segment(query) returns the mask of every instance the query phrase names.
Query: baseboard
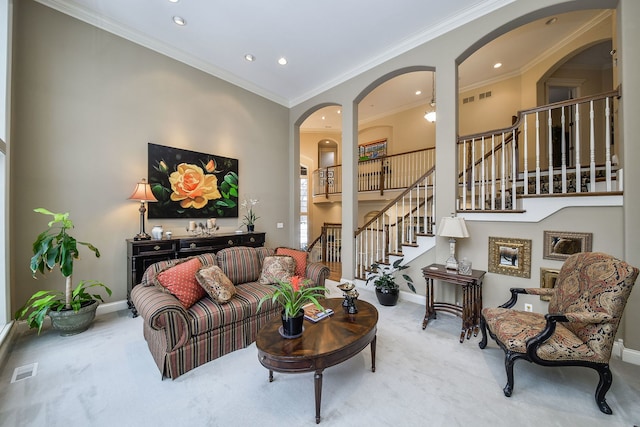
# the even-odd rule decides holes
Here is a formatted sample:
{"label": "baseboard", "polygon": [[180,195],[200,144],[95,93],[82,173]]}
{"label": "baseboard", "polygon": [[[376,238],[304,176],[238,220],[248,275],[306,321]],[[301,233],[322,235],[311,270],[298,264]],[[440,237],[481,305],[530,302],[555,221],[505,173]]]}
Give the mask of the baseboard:
{"label": "baseboard", "polygon": [[96,311],[96,316],[102,315],[122,310],[128,309],[128,304],[127,300],[121,300],[117,301],[108,303],[101,303],[98,307]]}
{"label": "baseboard", "polygon": [[16,328],[16,321],[9,321],[0,331],[0,372],[2,372],[5,364],[8,359],[9,350],[12,343],[14,339]]}
{"label": "baseboard", "polygon": [[622,361],[636,365],[640,365],[640,351],[632,349],[625,348],[623,340],[619,339],[615,341],[612,353],[615,357],[620,358]]}

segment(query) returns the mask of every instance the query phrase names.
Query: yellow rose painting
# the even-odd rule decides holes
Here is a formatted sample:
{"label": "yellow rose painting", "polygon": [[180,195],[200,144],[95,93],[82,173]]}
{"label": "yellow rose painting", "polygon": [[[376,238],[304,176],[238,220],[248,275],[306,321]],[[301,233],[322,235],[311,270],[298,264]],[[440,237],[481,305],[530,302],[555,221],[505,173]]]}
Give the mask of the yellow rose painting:
{"label": "yellow rose painting", "polygon": [[184,163],[180,163],[175,171],[169,177],[169,181],[173,192],[170,197],[172,201],[180,202],[181,207],[188,208],[202,209],[211,200],[218,199],[222,197],[217,187],[217,179],[215,175],[209,174],[205,175],[202,169],[196,165]]}
{"label": "yellow rose painting", "polygon": [[148,163],[149,183],[158,202],[148,204],[148,218],[205,218],[238,217],[238,160],[234,159],[148,143]]}

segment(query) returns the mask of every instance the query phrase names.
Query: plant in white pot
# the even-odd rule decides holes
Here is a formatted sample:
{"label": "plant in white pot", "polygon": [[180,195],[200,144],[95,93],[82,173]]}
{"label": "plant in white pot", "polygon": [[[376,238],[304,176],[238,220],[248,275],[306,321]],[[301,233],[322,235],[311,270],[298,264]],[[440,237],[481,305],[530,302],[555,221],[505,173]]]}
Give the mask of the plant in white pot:
{"label": "plant in white pot", "polygon": [[[402,265],[403,257],[394,261],[391,265],[378,262],[374,262],[367,273],[367,277],[366,284],[373,280],[376,291],[376,295],[381,305],[390,306],[396,305],[399,297],[399,286],[394,275],[398,271],[404,270],[410,267],[406,265]],[[416,294],[416,290],[411,277],[403,273],[402,277],[406,282],[407,286]]]}
{"label": "plant in white pot", "polygon": [[82,332],[88,328],[94,319],[98,301],[105,302],[100,294],[92,293],[101,287],[110,297],[112,292],[107,286],[100,282],[92,280],[82,280],[74,289],[72,278],[75,260],[79,258],[78,244],[85,246],[94,253],[96,257],[101,257],[98,249],[90,243],[78,241],[68,233],[74,227],[73,223],[69,218],[69,213],[55,213],[43,208],[36,208],[35,212],[52,216],[47,229],[38,235],[33,245],[33,255],[30,262],[30,268],[35,279],[38,272],[44,274],[58,266],[66,281],[65,292],[46,290],[39,291],[32,295],[29,299],[15,314],[15,320],[25,319],[31,328],[37,328],[40,334],[47,313],[51,317],[53,328],[61,331],[61,335],[71,335]]}

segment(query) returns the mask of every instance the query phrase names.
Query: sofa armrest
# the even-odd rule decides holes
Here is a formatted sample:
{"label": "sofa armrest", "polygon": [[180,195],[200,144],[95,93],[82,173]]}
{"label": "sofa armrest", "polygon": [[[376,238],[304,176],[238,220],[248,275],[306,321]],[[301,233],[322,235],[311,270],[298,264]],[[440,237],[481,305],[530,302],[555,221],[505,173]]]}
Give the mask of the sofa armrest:
{"label": "sofa armrest", "polygon": [[325,286],[325,280],[329,277],[330,271],[328,267],[323,264],[315,262],[308,262],[306,268],[305,274],[307,278],[311,279],[315,285],[320,286]]}
{"label": "sofa armrest", "polygon": [[152,330],[161,331],[165,332],[167,344],[167,351],[172,351],[184,345],[191,335],[190,325],[188,321],[188,314],[176,297],[154,286],[148,286],[138,285],[133,288],[131,292],[131,299],[139,314]]}

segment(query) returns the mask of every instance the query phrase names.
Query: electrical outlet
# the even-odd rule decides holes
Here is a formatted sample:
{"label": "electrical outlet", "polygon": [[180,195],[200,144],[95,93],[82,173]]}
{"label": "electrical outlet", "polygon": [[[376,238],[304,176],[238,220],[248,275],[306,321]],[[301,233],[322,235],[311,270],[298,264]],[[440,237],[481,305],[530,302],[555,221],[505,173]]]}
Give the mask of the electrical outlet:
{"label": "electrical outlet", "polygon": [[524,306],[524,310],[527,312],[532,312],[533,310],[532,304],[528,303],[525,303]]}

